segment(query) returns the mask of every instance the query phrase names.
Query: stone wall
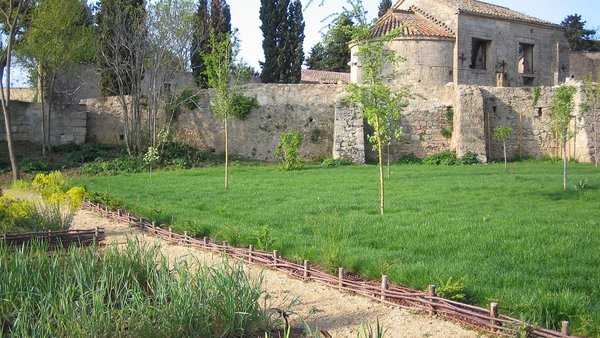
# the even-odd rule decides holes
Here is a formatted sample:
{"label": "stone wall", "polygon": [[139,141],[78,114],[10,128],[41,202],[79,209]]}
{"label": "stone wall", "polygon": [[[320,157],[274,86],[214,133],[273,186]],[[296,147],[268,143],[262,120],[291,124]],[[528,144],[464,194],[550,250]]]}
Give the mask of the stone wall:
{"label": "stone wall", "polygon": [[591,77],[593,82],[600,82],[600,52],[571,52],[570,57],[570,74],[574,79],[579,80],[585,81]]}
{"label": "stone wall", "polygon": [[124,144],[124,135],[123,110],[118,98],[119,97],[104,97],[88,99],[83,99],[79,102],[87,107],[88,112],[87,117],[87,136],[86,141],[91,142],[118,145]]}
{"label": "stone wall", "polygon": [[[253,109],[244,120],[229,118],[229,149],[231,154],[264,161],[276,161],[274,153],[280,141],[281,134],[293,129],[299,131],[304,141],[299,153],[303,158],[315,160],[332,156],[334,121],[337,85],[278,85],[251,84],[243,87],[243,93],[248,96],[256,96],[261,108]],[[192,111],[182,110],[172,127],[175,138],[199,149],[217,154],[224,153],[224,132],[222,120],[216,118],[211,114],[209,91],[200,91],[199,108]],[[123,115],[121,105],[117,97],[81,100],[82,104],[86,105],[89,113],[87,121],[88,141],[112,144],[123,144]]]}
{"label": "stone wall", "polygon": [[[500,160],[503,156],[503,146],[501,141],[493,140],[493,129],[500,126],[513,128],[514,132],[507,138],[507,154],[509,158],[515,158],[527,156],[539,157],[544,155],[551,156],[561,156],[560,148],[551,130],[551,125],[549,116],[551,109],[551,102],[558,87],[514,88],[481,87],[481,93],[484,104],[485,135],[486,149],[491,159]],[[575,99],[575,116],[583,116],[573,119],[572,130],[576,130],[575,137],[569,141],[567,148],[567,156],[574,158],[582,162],[591,162],[593,157],[593,131],[592,114],[581,114],[579,107],[585,101],[580,84]],[[539,97],[536,103],[534,97],[539,89]]]}
{"label": "stone wall", "polygon": [[[304,140],[299,154],[305,159],[316,160],[331,156],[333,145],[334,122],[337,85],[278,85],[252,84],[245,87],[243,91],[246,96],[256,96],[261,107],[252,110],[245,120],[230,119],[229,134],[229,149],[232,154],[254,159],[268,161],[276,161],[274,153],[280,141],[281,134],[295,129],[302,135]],[[216,153],[224,153],[224,137],[222,121],[212,116],[209,107],[209,100],[206,96],[200,105],[200,109],[181,114],[174,126],[176,136],[185,142],[196,147]]]}
{"label": "stone wall", "polygon": [[[57,145],[72,142],[80,144],[85,142],[86,136],[86,113],[85,106],[79,105],[57,105],[53,108],[50,129],[50,145]],[[41,144],[42,140],[42,129],[41,125],[42,117],[41,104],[15,101],[11,101],[10,104],[13,140],[31,142]],[[0,139],[4,141],[6,137],[3,126],[0,130]],[[4,127],[4,124],[3,118],[0,117],[0,121]]]}
{"label": "stone wall", "polygon": [[354,163],[365,163],[365,123],[362,117],[362,113],[358,108],[348,105],[344,100],[344,95],[342,91],[339,91],[336,101],[333,141],[333,157],[337,159],[351,160]]}

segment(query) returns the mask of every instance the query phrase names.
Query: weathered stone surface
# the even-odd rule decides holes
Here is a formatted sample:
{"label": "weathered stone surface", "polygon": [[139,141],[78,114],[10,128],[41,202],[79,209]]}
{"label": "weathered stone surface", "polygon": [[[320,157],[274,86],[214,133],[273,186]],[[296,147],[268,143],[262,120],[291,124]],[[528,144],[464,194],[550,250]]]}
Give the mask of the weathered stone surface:
{"label": "weathered stone surface", "polygon": [[[50,145],[57,145],[69,142],[74,142],[80,144],[85,142],[86,132],[86,117],[85,106],[77,105],[55,105],[52,110],[52,116],[50,126]],[[10,106],[12,117],[12,121],[13,141],[26,141],[36,143],[42,143],[42,117],[41,104],[15,101],[11,101]],[[6,138],[4,128],[0,128],[0,139],[5,140]],[[2,125],[4,119],[0,117]]]}

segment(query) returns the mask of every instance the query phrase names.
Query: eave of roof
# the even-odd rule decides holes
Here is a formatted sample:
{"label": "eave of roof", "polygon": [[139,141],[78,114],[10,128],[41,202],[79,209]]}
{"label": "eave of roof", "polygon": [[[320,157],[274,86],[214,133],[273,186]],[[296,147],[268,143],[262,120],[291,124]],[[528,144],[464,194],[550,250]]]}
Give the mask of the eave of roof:
{"label": "eave of roof", "polygon": [[454,33],[442,25],[426,17],[420,13],[412,10],[407,10],[391,9],[379,19],[374,24],[371,28],[371,36],[375,38],[379,38],[395,30],[399,29],[402,37],[433,37],[454,38]]}

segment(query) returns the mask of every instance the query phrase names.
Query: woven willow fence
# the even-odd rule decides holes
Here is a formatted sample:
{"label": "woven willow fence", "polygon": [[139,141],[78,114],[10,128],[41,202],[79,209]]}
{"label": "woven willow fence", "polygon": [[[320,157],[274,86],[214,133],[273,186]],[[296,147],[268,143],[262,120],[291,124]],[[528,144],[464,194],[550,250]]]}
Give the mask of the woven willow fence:
{"label": "woven willow fence", "polygon": [[529,337],[542,337],[547,338],[570,337],[570,326],[568,321],[562,322],[562,328],[561,332],[530,326],[520,320],[499,314],[497,303],[491,303],[487,309],[445,299],[437,296],[435,286],[431,285],[427,292],[390,284],[387,276],[382,276],[382,281],[368,281],[347,274],[343,268],[339,268],[338,275],[335,276],[319,270],[306,260],[301,265],[279,257],[278,251],[268,252],[256,250],[251,245],[247,248],[238,248],[229,246],[226,242],[217,243],[206,237],[199,239],[188,236],[187,231],[183,234],[174,233],[169,229],[162,228],[153,222],[148,222],[141,218],[137,218],[119,209],[114,211],[103,205],[84,200],[83,208],[94,211],[114,220],[125,222],[155,236],[172,243],[187,245],[192,247],[224,253],[244,261],[261,264],[275,270],[284,272],[293,277],[306,281],[311,280],[341,290],[365,296],[385,304],[412,310],[418,310],[448,319],[483,332],[498,336],[513,337],[518,336],[523,330],[527,330]]}

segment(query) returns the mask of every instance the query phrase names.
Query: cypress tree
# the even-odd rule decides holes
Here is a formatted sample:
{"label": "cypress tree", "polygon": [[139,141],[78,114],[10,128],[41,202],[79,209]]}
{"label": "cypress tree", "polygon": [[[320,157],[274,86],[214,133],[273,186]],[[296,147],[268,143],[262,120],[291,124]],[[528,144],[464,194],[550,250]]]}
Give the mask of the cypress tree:
{"label": "cypress tree", "polygon": [[349,62],[351,57],[349,47],[350,42],[352,39],[352,28],[354,24],[351,18],[346,14],[341,14],[330,26],[329,30],[325,35],[323,41],[316,44],[312,49],[309,57],[306,62],[309,69],[342,72],[350,72]]}
{"label": "cypress tree", "polygon": [[[230,7],[224,0],[200,0],[198,6],[196,17],[194,24],[194,38],[191,44],[191,67],[194,78],[199,88],[208,88],[208,81],[205,73],[206,67],[203,56],[210,53],[210,32],[212,28],[219,34],[230,33],[231,29],[230,16]],[[210,1],[210,11],[209,8],[209,1]]]}
{"label": "cypress tree", "polygon": [[262,70],[261,79],[263,83],[291,83],[300,82],[301,66],[304,58],[303,51],[304,29],[304,22],[302,12],[302,6],[300,0],[296,0],[292,3],[288,0],[261,0],[260,17],[262,22],[261,29],[263,33],[263,49],[265,57],[265,61],[261,63]]}
{"label": "cypress tree", "polygon": [[379,10],[378,15],[379,18],[383,16],[391,7],[392,5],[391,0],[382,0],[379,6]]}
{"label": "cypress tree", "polygon": [[287,75],[284,82],[287,83],[300,83],[301,79],[301,69],[304,59],[303,45],[304,37],[304,29],[305,25],[302,12],[302,5],[300,0],[295,0],[290,6],[288,20],[289,24],[288,37],[288,44],[289,62],[285,68]]}
{"label": "cypress tree", "polygon": [[261,0],[260,15],[261,23],[261,29],[263,33],[263,40],[262,45],[265,58],[265,61],[261,63],[262,70],[261,75],[262,82],[267,83],[277,82],[278,79],[277,74],[278,73],[277,68],[278,48],[279,48],[277,39],[278,33],[278,28],[280,21],[276,11],[280,1],[278,0]]}

